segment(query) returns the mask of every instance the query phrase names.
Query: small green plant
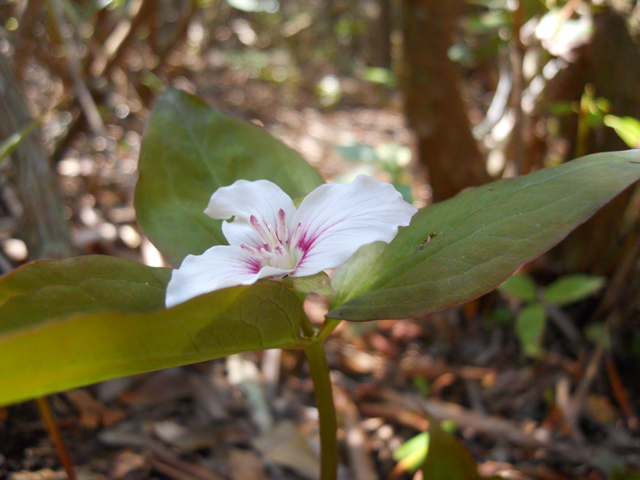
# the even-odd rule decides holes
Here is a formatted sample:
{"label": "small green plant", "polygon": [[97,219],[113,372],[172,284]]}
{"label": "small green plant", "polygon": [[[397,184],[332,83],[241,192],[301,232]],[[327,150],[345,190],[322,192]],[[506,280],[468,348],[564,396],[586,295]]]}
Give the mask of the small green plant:
{"label": "small green plant", "polygon": [[609,114],[604,117],[603,121],[606,126],[613,128],[623,141],[631,148],[640,148],[640,122],[638,119],[631,117],[619,117]]}
{"label": "small green plant", "polygon": [[457,427],[455,423],[451,421],[436,422],[433,418],[430,422],[429,431],[416,435],[399,446],[393,453],[393,458],[398,462],[393,472],[397,474],[407,471],[412,472],[422,468],[423,478],[427,480],[477,480],[481,478],[478,472],[476,464],[463,445],[453,436]]}
{"label": "small green plant", "polygon": [[544,349],[542,343],[543,335],[547,324],[549,307],[562,307],[582,300],[592,295],[601,289],[605,283],[605,278],[579,274],[563,276],[544,288],[540,288],[532,277],[526,274],[518,274],[511,277],[498,287],[498,290],[516,299],[522,306],[515,319],[515,331],[524,354],[530,357],[537,358],[544,356]]}

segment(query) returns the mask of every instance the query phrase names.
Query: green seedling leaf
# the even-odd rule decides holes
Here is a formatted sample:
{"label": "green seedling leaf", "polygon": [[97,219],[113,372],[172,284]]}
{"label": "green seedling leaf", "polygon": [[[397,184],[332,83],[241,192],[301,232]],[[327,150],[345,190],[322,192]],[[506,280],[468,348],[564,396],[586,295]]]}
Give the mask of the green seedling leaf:
{"label": "green seedling leaf", "polygon": [[397,85],[397,79],[395,74],[390,70],[385,68],[375,67],[369,67],[363,70],[358,76],[367,81],[384,85],[388,87],[393,87]]}
{"label": "green seedling leaf", "polygon": [[[419,375],[415,375],[411,377],[412,384],[419,394],[425,397],[429,396],[431,389],[429,381],[425,376]],[[356,325],[368,325],[366,324],[353,324]]]}
{"label": "green seedling leaf", "polygon": [[[278,348],[303,348],[307,344],[299,336],[300,325],[304,312],[296,295],[278,282],[266,280],[253,285],[225,289],[200,296],[173,308],[137,313],[124,313],[109,310],[110,304],[101,311],[89,311],[70,315],[45,317],[41,315],[21,326],[21,317],[32,318],[28,302],[21,301],[21,309],[11,305],[21,296],[13,296],[0,307],[0,320],[11,327],[0,330],[0,406],[117,377],[199,362],[242,352]],[[110,289],[110,295],[128,296],[126,286],[115,283]],[[52,302],[65,303],[66,297],[61,294],[50,297]],[[38,291],[30,291],[24,297],[38,298]]]}
{"label": "green seedling leaf", "polygon": [[213,220],[203,213],[211,196],[218,187],[229,185],[239,179],[253,180],[264,179],[274,182],[293,198],[305,195],[323,182],[319,174],[298,154],[255,125],[223,115],[198,98],[179,90],[169,89],[161,95],[150,119],[142,143],[139,167],[140,177],[136,188],[135,205],[139,223],[146,235],[174,266],[178,266],[187,254],[200,254],[212,246],[227,243],[221,231],[221,221]]}
{"label": "green seedling leaf", "polygon": [[559,242],[603,205],[640,178],[640,150],[592,155],[522,177],[503,180],[463,192],[452,199],[423,208],[414,217],[410,226],[403,229],[384,251],[371,262],[348,262],[350,272],[333,284],[336,291],[328,317],[356,321],[417,316],[450,307],[475,298],[494,289],[523,264],[540,255]]}
{"label": "green seedling leaf", "polygon": [[31,122],[28,126],[21,131],[11,135],[5,140],[0,144],[0,167],[4,162],[15,150],[21,143],[35,128],[39,122],[36,120]]}
{"label": "green seedling leaf", "polygon": [[542,341],[544,332],[546,325],[546,312],[543,304],[537,302],[528,306],[521,310],[516,319],[515,330],[523,352],[526,355],[533,358],[538,358],[543,354]]}
{"label": "green seedling leaf", "polygon": [[531,276],[524,274],[513,275],[498,287],[498,290],[502,292],[515,297],[522,302],[529,302],[535,300],[536,296],[537,286],[535,282]]}
{"label": "green seedling leaf", "polygon": [[413,437],[405,442],[396,449],[393,454],[393,458],[398,462],[398,468],[403,471],[414,471],[420,468],[426,459],[429,448],[429,432],[423,432]]}
{"label": "green seedling leaf", "polygon": [[563,276],[549,285],[545,291],[543,297],[544,302],[561,306],[577,302],[599,291],[606,284],[606,278],[580,274]]}
{"label": "green seedling leaf", "polygon": [[454,436],[446,432],[434,421],[432,420],[429,431],[429,440],[428,453],[426,459],[422,465],[423,480],[479,480],[480,478],[475,462],[462,444],[456,440]]}
{"label": "green seedling leaf", "polygon": [[604,118],[604,124],[609,127],[613,128],[621,139],[631,148],[640,148],[640,122],[638,119],[631,117],[619,117],[612,115],[606,115]]}

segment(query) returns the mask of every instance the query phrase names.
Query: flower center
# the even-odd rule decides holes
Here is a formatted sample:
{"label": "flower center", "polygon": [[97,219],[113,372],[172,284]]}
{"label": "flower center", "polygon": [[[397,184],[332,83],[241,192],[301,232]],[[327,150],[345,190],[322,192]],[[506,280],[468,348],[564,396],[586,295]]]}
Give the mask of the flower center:
{"label": "flower center", "polygon": [[290,242],[289,231],[286,220],[286,215],[283,209],[279,209],[277,223],[274,227],[268,221],[260,220],[254,216],[249,217],[249,222],[252,228],[260,239],[262,245],[256,248],[241,243],[241,247],[273,267],[285,270],[291,270],[295,268],[299,260],[296,254],[290,250]]}

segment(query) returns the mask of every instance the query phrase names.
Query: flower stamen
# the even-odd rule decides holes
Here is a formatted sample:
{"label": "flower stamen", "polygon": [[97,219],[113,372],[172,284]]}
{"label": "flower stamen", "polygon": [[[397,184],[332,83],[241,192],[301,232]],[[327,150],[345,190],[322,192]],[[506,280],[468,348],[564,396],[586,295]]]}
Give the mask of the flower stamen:
{"label": "flower stamen", "polygon": [[289,240],[288,229],[286,221],[286,214],[282,208],[278,213],[277,224],[275,228],[270,224],[265,221],[260,221],[254,216],[249,217],[249,222],[253,229],[259,237],[262,243],[262,247],[254,248],[241,243],[241,247],[255,257],[262,259],[267,264],[274,267],[287,270],[293,269],[296,263],[289,249]]}

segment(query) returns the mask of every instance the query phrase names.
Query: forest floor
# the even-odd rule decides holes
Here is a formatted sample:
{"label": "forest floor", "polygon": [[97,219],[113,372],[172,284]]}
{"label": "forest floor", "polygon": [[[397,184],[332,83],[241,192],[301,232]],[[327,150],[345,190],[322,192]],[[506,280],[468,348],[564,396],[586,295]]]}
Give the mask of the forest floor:
{"label": "forest floor", "polygon": [[[481,475],[520,479],[638,479],[640,468],[640,433],[637,415],[640,399],[637,371],[580,337],[576,344],[551,323],[544,337],[545,355],[534,360],[522,354],[512,327],[518,303],[496,292],[462,306],[416,319],[340,325],[327,345],[340,421],[341,462],[340,479],[421,479],[421,474],[405,470],[393,456],[399,445],[428,428],[429,419],[447,421],[479,466]],[[301,352],[271,351],[244,355],[112,381],[50,397],[80,479],[300,480],[318,478],[317,414],[308,370]],[[216,107],[261,124],[299,152],[329,180],[343,180],[362,172],[394,180],[387,167],[367,156],[377,147],[412,148],[413,139],[405,126],[398,95],[383,87],[352,79],[342,79],[343,97],[334,108],[322,109],[309,97],[286,108],[280,87],[250,79],[244,71],[208,70],[197,75],[176,77],[175,84],[198,93]],[[132,103],[116,96],[109,99],[108,138],[76,131],[56,161],[61,188],[77,252],[116,255],[158,266],[164,261],[137,228],[132,202],[141,137],[148,112],[143,107],[131,114]],[[33,401],[0,410],[0,479],[33,480],[66,479]],[[36,112],[52,108],[62,87],[34,66],[27,80],[27,94]],[[74,123],[70,115],[49,113],[43,127],[50,146]],[[410,190],[417,205],[428,203],[429,193],[417,168],[411,164]],[[312,294],[304,305],[312,321],[320,322],[327,306],[324,299]],[[564,318],[580,326],[593,304],[587,301],[566,310]],[[17,236],[17,218],[0,218],[2,239]],[[5,254],[15,266],[24,261],[20,248],[5,249]],[[543,279],[547,265],[544,259],[527,268]]]}

